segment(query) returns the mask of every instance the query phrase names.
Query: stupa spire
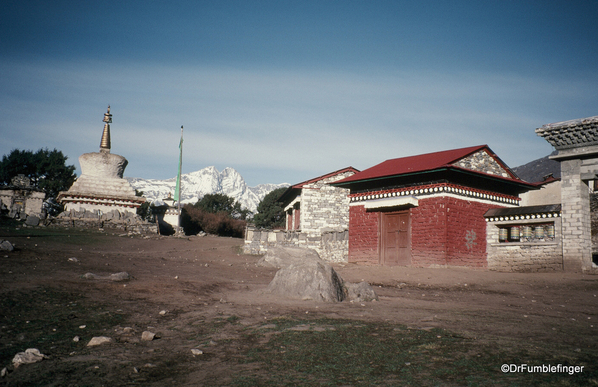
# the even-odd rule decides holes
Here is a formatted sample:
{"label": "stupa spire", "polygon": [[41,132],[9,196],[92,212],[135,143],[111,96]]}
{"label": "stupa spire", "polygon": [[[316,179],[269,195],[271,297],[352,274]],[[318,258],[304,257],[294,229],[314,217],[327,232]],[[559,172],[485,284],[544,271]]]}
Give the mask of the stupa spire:
{"label": "stupa spire", "polygon": [[105,123],[101,140],[100,147],[100,152],[110,153],[111,144],[110,137],[110,123],[112,123],[112,114],[110,114],[110,106],[108,106],[107,113],[104,114],[103,122]]}

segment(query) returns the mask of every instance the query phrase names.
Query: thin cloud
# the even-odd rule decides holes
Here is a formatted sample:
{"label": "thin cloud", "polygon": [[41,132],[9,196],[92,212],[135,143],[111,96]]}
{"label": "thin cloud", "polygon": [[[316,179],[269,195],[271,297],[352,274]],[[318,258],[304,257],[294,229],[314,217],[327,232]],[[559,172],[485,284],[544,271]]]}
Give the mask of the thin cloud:
{"label": "thin cloud", "polygon": [[[26,64],[4,62],[0,67],[5,75],[0,85],[6,92],[0,98],[4,128],[20,128],[0,148],[3,155],[13,148],[35,149],[46,146],[63,150],[73,163],[82,152],[97,151],[103,125],[101,121],[107,105],[111,103],[114,116],[112,151],[129,158],[128,176],[164,179],[175,175],[181,124],[185,126],[184,171],[189,172],[211,165],[252,171],[250,185],[262,183],[297,182],[349,165],[363,169],[389,158],[486,143],[513,167],[550,153],[550,146],[534,134],[534,128],[550,122],[593,115],[597,93],[586,83],[564,79],[543,79],[504,74],[377,71],[375,75],[344,71],[248,69],[137,64],[115,65],[98,62]],[[288,178],[280,177],[283,170],[289,170]],[[277,171],[276,178],[271,173],[274,165]]]}

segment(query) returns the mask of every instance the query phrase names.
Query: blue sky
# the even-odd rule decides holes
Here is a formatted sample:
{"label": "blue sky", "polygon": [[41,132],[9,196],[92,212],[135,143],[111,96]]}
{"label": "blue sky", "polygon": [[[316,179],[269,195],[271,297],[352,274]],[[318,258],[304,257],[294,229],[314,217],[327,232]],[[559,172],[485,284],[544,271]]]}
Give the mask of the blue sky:
{"label": "blue sky", "polygon": [[549,154],[553,148],[533,131],[544,124],[598,115],[598,1],[324,1],[95,1],[91,2],[4,0],[0,14],[0,155],[18,149],[58,148],[78,167],[79,154],[98,151],[106,108],[112,105],[112,151],[130,160],[124,176],[163,179],[176,176],[180,125],[185,127],[183,174],[209,166],[236,168],[251,186],[263,183],[296,183],[348,166],[365,169],[387,159],[487,143],[509,166],[517,166]]}

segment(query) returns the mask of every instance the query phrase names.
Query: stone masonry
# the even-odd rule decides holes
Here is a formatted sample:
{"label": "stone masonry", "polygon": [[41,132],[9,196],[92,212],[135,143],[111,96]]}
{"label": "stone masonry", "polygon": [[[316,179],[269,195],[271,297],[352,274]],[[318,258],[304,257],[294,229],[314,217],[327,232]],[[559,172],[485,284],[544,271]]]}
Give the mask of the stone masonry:
{"label": "stone masonry", "polygon": [[[543,238],[539,240],[499,243],[499,231],[500,227],[510,226],[513,222],[512,220],[495,221],[487,223],[487,261],[489,270],[503,271],[526,272],[559,271],[563,270],[562,245],[562,239],[558,232],[561,228],[561,217],[553,218],[556,234],[554,238]],[[532,227],[546,222],[546,218],[528,219],[524,221],[525,225]]]}
{"label": "stone masonry", "polygon": [[544,138],[559,152],[550,158],[561,162],[562,233],[563,257],[564,271],[577,271],[592,272],[598,269],[592,261],[590,198],[589,182],[598,179],[598,120],[598,116],[544,125],[536,130],[536,134]]}
{"label": "stone masonry", "polygon": [[106,212],[81,208],[77,210],[66,210],[54,218],[50,219],[49,225],[61,227],[92,228],[121,230],[137,234],[158,234],[157,224],[144,221],[137,215],[129,211],[118,211],[116,209]]}
{"label": "stone masonry", "polygon": [[291,186],[283,195],[281,200],[285,203],[285,211],[287,215],[287,231],[260,230],[248,227],[245,240],[245,252],[251,254],[264,254],[269,247],[278,245],[304,247],[316,250],[322,259],[331,262],[348,262],[349,190],[331,186],[330,183],[343,179],[357,172],[354,168],[349,167]]}
{"label": "stone masonry", "polygon": [[305,185],[304,185],[301,192],[301,215],[300,224],[301,231],[311,237],[320,235],[324,232],[333,231],[343,231],[348,229],[349,221],[349,190],[330,186],[329,183],[342,179],[353,174],[353,172],[346,172]]}
{"label": "stone masonry", "polygon": [[297,231],[270,230],[258,229],[249,227],[246,231],[244,253],[256,255],[265,254],[269,247],[278,246],[284,246],[310,248],[316,250],[322,259],[329,262],[347,262],[348,258],[348,231],[327,231],[318,236],[309,236],[305,233]]}
{"label": "stone masonry", "polygon": [[591,265],[592,260],[591,251],[592,247],[591,242],[591,222],[589,200],[589,188],[586,182],[581,179],[581,167],[582,161],[578,159],[564,160],[561,163],[561,169],[562,183],[561,187],[562,205],[563,223],[562,227],[563,241],[563,262],[565,271],[576,271],[583,270]]}
{"label": "stone masonry", "polygon": [[13,218],[17,217],[24,218],[31,215],[32,216],[44,217],[43,210],[43,202],[45,198],[45,194],[43,191],[36,189],[30,185],[30,179],[22,175],[18,175],[13,178],[9,186],[0,187],[0,211],[7,211],[9,217]]}
{"label": "stone masonry", "polygon": [[510,176],[505,169],[493,158],[485,151],[483,150],[475,153],[469,156],[458,161],[453,165],[468,169],[478,171],[490,174],[501,176],[506,178]]}

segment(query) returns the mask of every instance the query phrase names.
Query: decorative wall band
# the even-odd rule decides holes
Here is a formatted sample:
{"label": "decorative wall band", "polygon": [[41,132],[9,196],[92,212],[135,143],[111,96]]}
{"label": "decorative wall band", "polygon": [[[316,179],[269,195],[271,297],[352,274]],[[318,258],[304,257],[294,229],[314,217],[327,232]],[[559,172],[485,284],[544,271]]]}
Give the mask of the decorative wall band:
{"label": "decorative wall band", "polygon": [[486,200],[514,205],[518,205],[520,200],[519,197],[493,193],[495,192],[479,190],[452,184],[442,183],[444,184],[435,184],[422,186],[401,188],[391,190],[387,190],[353,194],[349,195],[351,204],[365,201],[404,196],[418,196],[435,195],[445,193],[466,197]]}
{"label": "decorative wall band", "polygon": [[75,204],[90,204],[95,205],[116,206],[127,207],[131,208],[140,207],[144,200],[111,199],[107,199],[77,196],[78,197],[63,197],[59,200],[64,203],[69,202]]}
{"label": "decorative wall band", "polygon": [[516,215],[504,216],[490,217],[486,218],[487,223],[488,222],[511,221],[529,220],[536,219],[545,219],[556,218],[560,217],[560,212],[549,212],[547,213],[538,213],[534,214]]}

